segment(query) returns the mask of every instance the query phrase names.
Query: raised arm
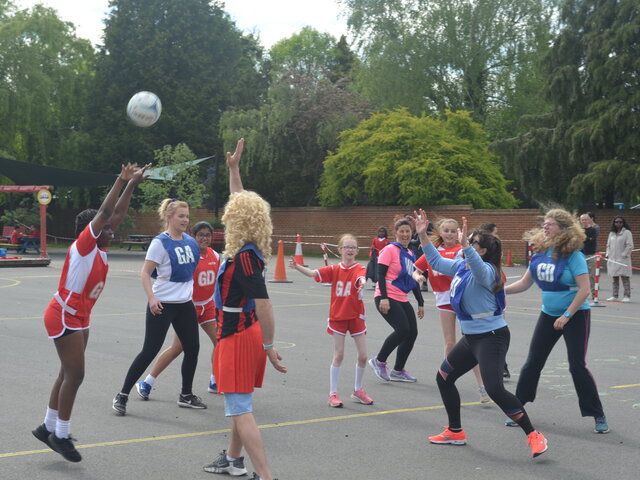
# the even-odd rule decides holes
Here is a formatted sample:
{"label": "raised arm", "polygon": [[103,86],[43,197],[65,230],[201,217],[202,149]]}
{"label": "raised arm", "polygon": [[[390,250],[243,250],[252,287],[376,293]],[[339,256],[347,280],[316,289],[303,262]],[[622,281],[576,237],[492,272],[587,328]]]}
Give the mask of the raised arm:
{"label": "raised arm", "polygon": [[116,230],[126,214],[135,188],[146,179],[150,176],[144,172],[152,166],[151,162],[141,168],[136,170],[131,178],[128,182],[124,190],[120,196],[115,206],[114,212],[110,220],[112,230]]}
{"label": "raised arm", "polygon": [[239,169],[239,164],[244,147],[244,138],[240,138],[237,143],[236,148],[233,154],[229,152],[226,153],[226,159],[229,171],[229,183],[230,193],[237,193],[244,190]]}
{"label": "raised arm", "polygon": [[129,163],[121,166],[121,171],[115,182],[103,201],[97,213],[91,222],[91,226],[94,234],[98,236],[104,227],[110,220],[114,212],[115,206],[122,189],[125,185],[133,176],[136,166]]}
{"label": "raised arm", "polygon": [[431,266],[432,269],[449,276],[454,276],[458,268],[458,266],[463,260],[459,259],[455,260],[447,259],[441,256],[431,242],[426,232],[429,221],[424,210],[421,209],[414,213],[414,220],[417,232],[420,238],[423,251],[426,259]]}

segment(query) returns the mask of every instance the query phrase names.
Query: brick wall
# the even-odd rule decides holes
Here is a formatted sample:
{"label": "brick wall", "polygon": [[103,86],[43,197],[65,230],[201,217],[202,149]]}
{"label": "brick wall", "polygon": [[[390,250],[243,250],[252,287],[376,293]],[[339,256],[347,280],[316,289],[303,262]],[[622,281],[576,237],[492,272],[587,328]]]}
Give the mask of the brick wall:
{"label": "brick wall", "polygon": [[[320,252],[319,242],[334,244],[342,233],[352,233],[358,237],[361,246],[368,246],[379,226],[386,226],[392,238],[393,216],[413,212],[407,207],[387,207],[307,207],[273,208],[272,213],[274,228],[274,243],[282,239],[285,244],[285,254],[294,253],[296,235],[300,233],[303,244],[303,252]],[[485,222],[494,222],[497,226],[506,251],[511,249],[514,260],[523,260],[525,248],[522,235],[525,231],[538,225],[541,219],[540,211],[535,209],[484,210],[462,205],[433,207],[426,209],[430,219],[450,217],[460,221],[460,217],[467,216],[471,229]],[[597,210],[596,215],[601,228],[600,237],[600,249],[604,251],[612,219],[615,215],[622,214],[630,225],[636,248],[640,248],[640,210]],[[123,229],[115,234],[117,238],[125,238],[128,233],[151,234],[159,233],[161,227],[155,213],[130,213],[135,216],[135,228]],[[73,237],[73,220],[78,211],[67,211],[55,212],[53,221],[48,222],[49,233],[62,237]],[[214,218],[213,212],[205,209],[192,209],[190,213],[193,221],[206,220],[210,221]],[[640,268],[640,252],[635,252],[632,257],[633,265]]]}

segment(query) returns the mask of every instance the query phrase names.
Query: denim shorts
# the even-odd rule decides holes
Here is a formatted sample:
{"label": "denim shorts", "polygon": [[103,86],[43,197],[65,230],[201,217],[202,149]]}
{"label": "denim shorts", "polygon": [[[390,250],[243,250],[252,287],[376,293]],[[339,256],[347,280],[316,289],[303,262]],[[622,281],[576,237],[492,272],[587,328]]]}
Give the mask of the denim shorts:
{"label": "denim shorts", "polygon": [[236,416],[252,412],[253,392],[247,393],[225,393],[224,394],[225,416],[229,417]]}

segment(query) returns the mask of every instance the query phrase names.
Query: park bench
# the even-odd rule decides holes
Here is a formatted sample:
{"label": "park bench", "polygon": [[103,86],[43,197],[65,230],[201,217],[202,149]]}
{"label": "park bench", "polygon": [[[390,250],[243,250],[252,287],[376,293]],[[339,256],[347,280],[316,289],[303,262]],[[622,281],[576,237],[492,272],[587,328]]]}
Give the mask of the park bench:
{"label": "park bench", "polygon": [[129,252],[132,247],[138,246],[144,251],[146,251],[150,243],[154,236],[150,235],[145,235],[132,234],[128,235],[128,239],[121,242],[121,246],[127,246]]}

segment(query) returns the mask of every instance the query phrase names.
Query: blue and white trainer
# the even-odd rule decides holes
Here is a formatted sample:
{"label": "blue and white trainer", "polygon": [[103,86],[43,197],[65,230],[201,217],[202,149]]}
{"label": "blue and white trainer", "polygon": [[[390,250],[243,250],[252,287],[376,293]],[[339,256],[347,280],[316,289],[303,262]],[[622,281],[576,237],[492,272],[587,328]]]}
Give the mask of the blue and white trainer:
{"label": "blue and white trainer", "polygon": [[370,359],[368,363],[373,369],[376,376],[380,379],[384,381],[390,381],[390,378],[387,372],[386,366],[386,362],[382,362],[378,361],[376,357]]}
{"label": "blue and white trainer", "polygon": [[208,388],[208,392],[213,393],[218,393],[218,390],[217,385],[215,382],[211,382],[210,380]]}
{"label": "blue and white trainer", "polygon": [[151,392],[152,386],[147,383],[144,381],[139,381],[136,385],[137,392],[142,399],[144,400],[148,400]]}

